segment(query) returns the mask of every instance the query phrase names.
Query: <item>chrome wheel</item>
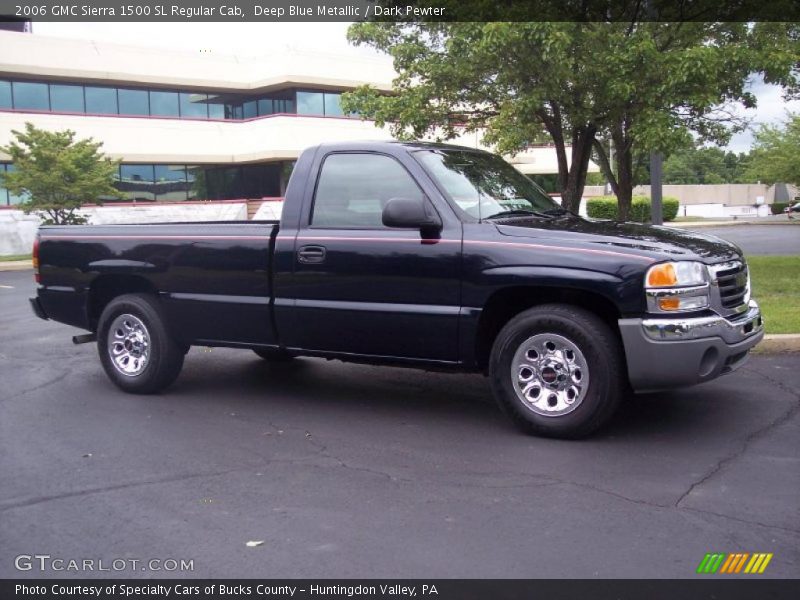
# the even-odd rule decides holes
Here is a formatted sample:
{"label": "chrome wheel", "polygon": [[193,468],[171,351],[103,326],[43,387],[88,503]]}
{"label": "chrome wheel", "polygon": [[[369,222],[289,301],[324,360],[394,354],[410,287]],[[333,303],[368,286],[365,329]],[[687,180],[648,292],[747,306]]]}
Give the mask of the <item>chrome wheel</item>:
{"label": "chrome wheel", "polygon": [[122,314],[115,318],[108,332],[108,352],[112,363],[117,371],[126,376],[132,377],[140,375],[147,365],[150,354],[150,335],[144,323],[138,318],[130,314]]}
{"label": "chrome wheel", "polygon": [[587,361],[577,345],[561,335],[544,333],[532,336],[523,342],[517,350],[512,360],[511,375],[517,395],[527,408],[538,414],[546,416],[562,416],[575,410],[584,399],[589,385],[589,370]]}

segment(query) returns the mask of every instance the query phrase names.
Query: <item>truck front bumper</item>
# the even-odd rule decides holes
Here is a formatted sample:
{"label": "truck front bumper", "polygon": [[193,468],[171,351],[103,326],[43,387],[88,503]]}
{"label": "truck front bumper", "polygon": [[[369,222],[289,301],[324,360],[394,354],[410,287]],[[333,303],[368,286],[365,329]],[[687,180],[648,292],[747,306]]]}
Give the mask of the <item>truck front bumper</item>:
{"label": "truck front bumper", "polygon": [[713,316],[688,318],[672,318],[620,319],[619,324],[625,351],[630,383],[635,391],[652,391],[690,385],[707,381],[734,370],[746,363],[749,350],[762,340],[764,334],[762,317],[757,303],[751,300],[747,311],[730,320],[717,315]]}

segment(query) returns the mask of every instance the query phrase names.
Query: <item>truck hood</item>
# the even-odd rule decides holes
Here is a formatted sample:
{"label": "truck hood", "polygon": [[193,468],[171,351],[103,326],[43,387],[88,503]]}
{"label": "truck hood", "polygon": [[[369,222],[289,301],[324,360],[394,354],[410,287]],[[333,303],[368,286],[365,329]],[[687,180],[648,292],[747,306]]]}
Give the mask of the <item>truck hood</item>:
{"label": "truck hood", "polygon": [[496,222],[497,229],[503,235],[515,237],[526,237],[568,244],[578,244],[592,246],[614,247],[617,251],[627,249],[633,254],[643,255],[666,260],[697,260],[710,264],[742,258],[741,249],[734,244],[714,236],[680,229],[634,223],[621,223],[604,220],[593,220],[570,216],[564,216],[550,220],[521,217]]}

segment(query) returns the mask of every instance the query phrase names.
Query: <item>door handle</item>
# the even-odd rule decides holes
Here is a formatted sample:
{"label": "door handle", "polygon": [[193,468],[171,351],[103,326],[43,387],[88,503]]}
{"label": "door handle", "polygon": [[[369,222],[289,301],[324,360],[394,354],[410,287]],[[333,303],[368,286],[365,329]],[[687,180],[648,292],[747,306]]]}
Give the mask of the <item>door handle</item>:
{"label": "door handle", "polygon": [[318,264],[324,262],[326,257],[326,250],[324,246],[311,245],[300,247],[297,253],[298,262],[306,264]]}

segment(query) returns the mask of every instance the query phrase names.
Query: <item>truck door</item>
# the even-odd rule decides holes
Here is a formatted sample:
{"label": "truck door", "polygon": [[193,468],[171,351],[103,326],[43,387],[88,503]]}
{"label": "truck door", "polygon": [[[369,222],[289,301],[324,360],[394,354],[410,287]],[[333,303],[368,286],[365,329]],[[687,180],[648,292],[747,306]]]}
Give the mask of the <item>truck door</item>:
{"label": "truck door", "polygon": [[331,152],[319,158],[318,177],[305,201],[311,203],[298,228],[294,249],[293,302],[293,329],[286,332],[287,346],[309,350],[378,356],[453,362],[458,360],[458,324],[460,297],[461,224],[452,214],[445,215],[443,231],[433,237],[424,237],[420,230],[387,228],[382,223],[382,210],[387,201],[396,197],[430,199],[420,184],[411,173],[422,169],[409,157],[398,157],[372,152]]}

